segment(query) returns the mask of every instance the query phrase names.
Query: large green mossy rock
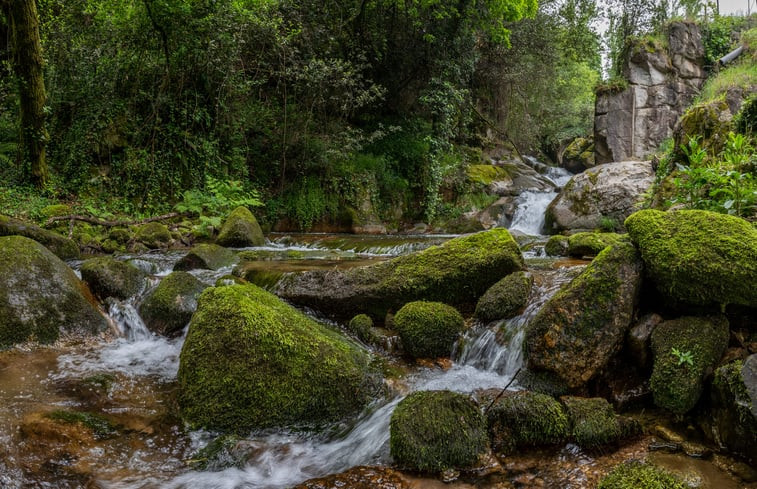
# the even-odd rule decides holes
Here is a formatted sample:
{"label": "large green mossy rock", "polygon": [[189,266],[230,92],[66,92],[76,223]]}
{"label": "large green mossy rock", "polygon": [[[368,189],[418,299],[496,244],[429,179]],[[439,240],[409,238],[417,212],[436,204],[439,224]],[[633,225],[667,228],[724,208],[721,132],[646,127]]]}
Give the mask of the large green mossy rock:
{"label": "large green mossy rock", "polygon": [[616,244],[628,238],[627,236],[615,233],[580,232],[568,237],[568,248],[567,252],[569,256],[579,257],[586,256],[596,256],[607,247],[611,245]]}
{"label": "large green mossy rock", "polygon": [[178,397],[181,415],[194,427],[246,434],[255,429],[309,426],[338,420],[357,413],[376,395],[380,385],[380,377],[374,370],[368,353],[336,332],[318,323],[273,295],[253,285],[233,285],[207,289],[200,298],[198,308],[192,319],[180,357]]}
{"label": "large green mossy rock", "polygon": [[135,240],[145,245],[147,248],[154,249],[164,248],[170,245],[172,240],[172,236],[167,226],[158,222],[152,222],[143,225],[138,228],[135,234]]}
{"label": "large green mossy rock", "polygon": [[172,273],[163,279],[160,283],[144,300],[139,307],[139,313],[148,329],[158,334],[171,337],[180,335],[184,328],[189,322],[197,306],[197,302],[200,295],[207,286],[195,277],[187,272],[180,271]]}
{"label": "large green mossy rock", "polygon": [[620,243],[604,249],[581,274],[565,286],[547,302],[527,326],[524,348],[530,369],[552,372],[574,389],[585,384],[606,366],[611,357],[619,350],[633,317],[634,307],[638,300],[642,276],[642,266],[636,250],[630,243]]}
{"label": "large green mossy rock", "polygon": [[568,256],[569,241],[567,236],[559,235],[554,235],[549,238],[544,247],[545,253],[550,256]]}
{"label": "large green mossy rock", "polygon": [[672,474],[651,464],[635,461],[626,462],[616,467],[607,475],[600,480],[598,489],[688,489],[689,486]]}
{"label": "large green mossy rock", "polygon": [[101,300],[112,297],[123,300],[133,296],[140,292],[145,283],[146,274],[131,264],[108,257],[100,257],[85,261],[80,268],[82,279],[89,287],[92,292]]}
{"label": "large green mossy rock", "polygon": [[571,435],[576,443],[583,448],[592,448],[607,444],[616,442],[628,434],[608,401],[602,398],[586,398],[565,396],[561,399],[570,422]]}
{"label": "large green mossy rock", "polygon": [[433,302],[415,301],[407,304],[400,309],[394,317],[394,325],[400,336],[404,351],[411,356],[418,358],[429,358],[446,356],[450,355],[455,342],[465,327],[464,319],[456,309],[443,303]]}
{"label": "large green mossy rock", "polygon": [[251,212],[245,207],[238,207],[228,216],[220,230],[216,243],[221,246],[230,247],[262,246],[265,241],[262,231],[257,221]]}
{"label": "large green mossy rock", "polygon": [[78,259],[80,255],[78,247],[75,242],[60,235],[54,232],[43,229],[36,225],[5,216],[0,215],[0,236],[23,236],[34,240],[43,245],[51,251],[62,260],[69,260]]}
{"label": "large green mossy rock", "polygon": [[505,229],[496,229],[453,239],[440,246],[436,246],[417,253],[396,258],[373,266],[337,271],[332,270],[307,272],[284,277],[277,287],[277,294],[292,302],[309,306],[341,319],[348,319],[359,313],[369,314],[375,319],[383,320],[387,312],[397,310],[406,303],[414,300],[437,301],[459,307],[465,306],[471,309],[480,296],[495,283],[510,273],[524,268],[524,261],[517,244]]}
{"label": "large green mossy rock", "polygon": [[757,308],[757,229],[747,221],[736,217],[700,210],[687,210],[664,212],[653,210],[643,210],[632,215],[624,222],[631,238],[638,246],[646,268],[646,273],[661,294],[674,301],[697,305],[738,304]]}
{"label": "large green mossy rock", "polygon": [[650,381],[650,385],[656,405],[678,414],[684,414],[694,407],[702,394],[705,378],[717,364],[727,346],[729,337],[729,323],[723,315],[708,318],[694,317],[684,317],[659,324],[652,333],[651,342],[654,361],[653,371]]}
{"label": "large green mossy rock", "polygon": [[88,290],[69,267],[49,250],[35,241],[21,236],[0,237],[0,334],[0,348],[6,348],[20,342],[31,340],[47,343],[57,340],[61,332],[82,333],[98,333],[108,328],[105,318],[87,298]]}
{"label": "large green mossy rock", "polygon": [[236,261],[236,255],[230,250],[221,246],[213,244],[197,244],[187,254],[178,261],[174,267],[174,271],[187,271],[197,269],[202,269],[217,270],[223,267],[231,265]]}
{"label": "large green mossy rock", "polygon": [[521,271],[510,274],[489,288],[479,300],[476,306],[475,312],[475,316],[482,321],[493,321],[499,319],[508,319],[518,314],[526,305],[533,283],[533,276]]}
{"label": "large green mossy rock", "polygon": [[390,452],[396,464],[404,468],[425,472],[438,472],[452,468],[467,468],[473,466],[488,449],[486,422],[475,402],[465,395],[448,391],[422,391],[410,394],[399,403],[392,415],[390,425]]}
{"label": "large green mossy rock", "polygon": [[570,426],[568,418],[561,404],[549,395],[529,391],[507,392],[489,408],[486,414],[493,449],[497,452],[507,454],[517,449],[562,443],[570,434]]}

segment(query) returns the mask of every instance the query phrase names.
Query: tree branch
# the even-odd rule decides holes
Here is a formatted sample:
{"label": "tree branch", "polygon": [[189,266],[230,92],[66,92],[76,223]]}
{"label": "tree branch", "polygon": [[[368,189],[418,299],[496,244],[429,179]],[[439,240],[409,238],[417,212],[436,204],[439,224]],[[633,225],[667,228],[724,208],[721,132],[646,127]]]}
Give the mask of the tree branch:
{"label": "tree branch", "polygon": [[99,219],[91,216],[79,215],[70,215],[53,217],[47,220],[45,224],[48,227],[57,222],[64,221],[80,221],[102,226],[107,227],[121,227],[144,224],[154,222],[166,220],[179,217],[187,217],[193,214],[190,212],[174,212],[171,213],[139,220],[127,221],[108,221]]}

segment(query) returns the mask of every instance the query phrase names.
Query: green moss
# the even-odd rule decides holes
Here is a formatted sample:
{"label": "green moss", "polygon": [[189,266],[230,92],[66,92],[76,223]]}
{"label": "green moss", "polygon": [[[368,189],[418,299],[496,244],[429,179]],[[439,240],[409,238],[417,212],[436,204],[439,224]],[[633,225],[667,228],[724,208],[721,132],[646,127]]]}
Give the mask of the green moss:
{"label": "green moss", "polygon": [[139,306],[139,312],[145,323],[151,331],[168,336],[175,336],[179,334],[190,320],[197,305],[197,299],[206,286],[192,275],[187,272],[180,271],[172,273],[163,279],[160,283],[145,299]]}
{"label": "green moss", "polygon": [[584,448],[592,448],[618,441],[624,433],[612,407],[604,398],[584,398],[565,396],[561,399],[570,420],[572,436],[577,444]]}
{"label": "green moss", "polygon": [[197,244],[187,254],[178,261],[174,267],[174,271],[186,271],[196,269],[204,269],[217,270],[223,267],[231,265],[236,259],[233,252],[221,246],[213,244]]}
{"label": "green moss", "polygon": [[643,210],[632,215],[624,222],[631,238],[640,250],[648,275],[662,294],[672,300],[697,305],[738,304],[753,307],[757,306],[757,232],[752,224],[736,217],[701,210],[684,210],[667,213],[655,210]]}
{"label": "green moss", "polygon": [[87,412],[72,411],[64,410],[56,410],[46,414],[49,419],[62,423],[69,424],[79,424],[91,430],[97,439],[104,439],[113,435],[117,432],[117,428],[108,419],[101,415]]}
{"label": "green moss", "polygon": [[158,222],[153,222],[142,225],[138,228],[135,234],[135,239],[151,249],[155,249],[165,247],[171,242],[172,238],[171,233],[165,225]]}
{"label": "green moss", "polygon": [[0,215],[0,236],[24,236],[40,243],[51,251],[62,260],[69,260],[78,259],[80,255],[78,246],[71,240],[51,231],[45,230],[34,224]]}
{"label": "green moss", "polygon": [[475,464],[479,456],[487,451],[487,434],[485,421],[475,403],[467,396],[447,391],[425,391],[412,393],[400,402],[392,415],[390,426],[390,451],[395,463],[403,467],[424,472],[439,472],[449,468],[466,468]]}
{"label": "green moss", "polygon": [[616,467],[599,482],[598,489],[688,489],[688,486],[680,479],[668,472],[651,464],[634,461],[626,462]]}
{"label": "green moss", "polygon": [[94,294],[101,300],[111,297],[123,300],[136,295],[142,288],[145,282],[145,274],[131,264],[108,257],[101,257],[85,261],[81,267],[82,278],[88,285]]}
{"label": "green moss", "polygon": [[681,116],[674,135],[675,141],[674,151],[678,161],[689,162],[680,146],[688,146],[691,139],[697,139],[700,147],[708,151],[710,155],[717,155],[723,150],[728,134],[733,129],[728,105],[724,99],[718,99],[713,101],[692,106]]}
{"label": "green moss", "polygon": [[548,240],[544,247],[545,252],[550,256],[567,256],[568,248],[568,237],[560,235],[553,235]]}
{"label": "green moss", "polygon": [[478,164],[468,166],[467,173],[468,179],[472,182],[487,186],[496,181],[510,180],[510,176],[506,168],[501,166],[485,165]]}
{"label": "green moss", "polygon": [[414,357],[438,357],[450,355],[455,341],[463,330],[465,325],[462,317],[456,309],[443,303],[417,301],[406,304],[398,311],[394,318],[394,324],[400,336],[405,352]]}
{"label": "green moss", "polygon": [[220,230],[216,243],[222,246],[235,247],[262,246],[265,242],[262,231],[256,219],[247,207],[240,206],[230,213]]}
{"label": "green moss", "polygon": [[559,402],[548,395],[527,391],[508,393],[496,401],[487,412],[487,418],[493,449],[501,453],[508,453],[517,448],[522,448],[562,443],[569,436],[570,426],[568,418]]}
{"label": "green moss", "polygon": [[65,204],[53,204],[43,207],[40,211],[40,216],[45,220],[55,217],[70,215],[72,211],[70,206]]}
{"label": "green moss", "polygon": [[347,325],[347,329],[353,333],[359,338],[368,343],[373,343],[375,339],[371,329],[373,326],[373,321],[367,314],[360,314],[352,318]]}
{"label": "green moss", "polygon": [[735,115],[733,120],[735,129],[739,132],[746,135],[757,134],[757,94],[753,94],[744,101],[738,113]]}
{"label": "green moss", "polygon": [[128,230],[124,228],[114,228],[109,231],[108,235],[109,239],[113,240],[120,244],[126,244],[131,240],[132,236]]}
{"label": "green moss", "polygon": [[234,285],[206,290],[202,295],[181,352],[178,376],[180,412],[192,426],[246,434],[251,430],[275,427],[308,427],[318,423],[335,421],[358,412],[373,398],[381,383],[367,353],[334,331],[319,324],[271,294],[253,285]]}
{"label": "green moss", "polygon": [[615,244],[627,239],[627,236],[614,233],[581,232],[570,236],[568,239],[568,255],[579,257],[586,256],[595,256],[608,246]]}
{"label": "green moss", "polygon": [[[705,374],[716,365],[727,346],[729,335],[729,328],[727,318],[721,316],[710,318],[684,317],[676,320],[663,322],[655,328],[650,339],[654,356],[654,367],[650,382],[655,404],[678,414],[686,413],[696,405],[703,391]],[[691,364],[680,361],[678,356],[673,353],[673,348],[691,356]]]}
{"label": "green moss", "polygon": [[115,376],[111,374],[105,373],[99,373],[87,377],[82,380],[83,383],[106,392],[110,389],[115,382]]}
{"label": "green moss", "polygon": [[720,367],[715,372],[710,393],[711,399],[712,430],[718,443],[728,448],[730,452],[742,456],[748,460],[757,460],[757,449],[754,442],[757,438],[757,412],[755,408],[754,401],[747,388],[747,372],[754,370],[754,363],[757,363],[757,356],[753,355],[745,361],[737,360]]}
{"label": "green moss", "polygon": [[499,319],[507,319],[517,315],[519,311],[525,307],[533,284],[533,276],[521,271],[510,274],[492,286],[486,292],[479,300],[476,307],[475,314],[477,318],[483,321],[491,321]]}

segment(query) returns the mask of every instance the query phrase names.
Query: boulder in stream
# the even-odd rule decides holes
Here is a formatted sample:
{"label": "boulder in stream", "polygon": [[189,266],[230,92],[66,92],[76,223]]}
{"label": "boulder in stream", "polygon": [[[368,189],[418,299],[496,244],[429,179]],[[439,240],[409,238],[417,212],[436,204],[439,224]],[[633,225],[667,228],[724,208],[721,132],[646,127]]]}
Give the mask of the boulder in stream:
{"label": "boulder in stream", "polygon": [[623,240],[628,240],[627,236],[615,233],[601,232],[579,232],[568,237],[568,255],[574,257],[595,256],[608,246],[615,244]]}
{"label": "boulder in stream", "polygon": [[247,207],[240,206],[230,213],[220,230],[216,242],[219,245],[227,247],[238,247],[261,246],[266,242],[261,229],[256,219]]}
{"label": "boulder in stream", "polygon": [[24,341],[35,340],[44,343],[54,342],[62,332],[94,334],[106,330],[107,323],[103,315],[98,311],[88,290],[69,267],[49,250],[34,240],[19,235],[0,238],[0,284],[0,348],[5,348]]}
{"label": "boulder in stream", "polygon": [[635,306],[638,300],[642,276],[642,266],[636,249],[628,242],[617,244],[604,249],[581,274],[565,286],[547,302],[527,326],[524,349],[530,369],[553,372],[572,388],[583,386],[599,372],[620,348],[631,322]]}
{"label": "boulder in stream", "polygon": [[508,275],[488,289],[484,295],[480,298],[476,306],[475,312],[475,316],[482,321],[493,321],[499,319],[508,319],[517,315],[519,311],[525,307],[533,284],[533,276],[522,271],[518,271]]}
{"label": "boulder in stream", "polygon": [[378,394],[382,382],[368,352],[335,331],[315,321],[273,295],[254,285],[233,285],[207,289],[201,296],[182,349],[178,374],[179,390],[178,400],[181,414],[193,427],[245,434],[258,429],[292,427],[311,427],[320,423],[336,421],[357,413]]}
{"label": "boulder in stream", "polygon": [[637,434],[641,431],[639,423],[630,419],[617,416],[611,404],[605,398],[588,398],[568,396],[562,396],[561,401],[565,408],[570,422],[572,437],[577,444],[583,448],[592,448],[617,442],[624,438]]}
{"label": "boulder in stream", "polygon": [[126,262],[120,261],[112,257],[107,256],[86,260],[80,268],[83,281],[87,284],[98,299],[103,300],[109,297],[125,300],[139,293],[145,284],[146,274],[136,267]]}
{"label": "boulder in stream", "polygon": [[5,216],[0,215],[0,236],[23,236],[34,240],[46,247],[62,260],[71,260],[78,259],[80,255],[78,247],[74,241],[66,238],[54,232],[46,230],[34,224]]}
{"label": "boulder in stream", "polygon": [[455,342],[465,327],[464,319],[456,309],[443,303],[433,302],[416,301],[407,304],[400,309],[394,317],[394,327],[399,333],[405,353],[417,358],[430,358],[447,356],[451,354]]}
{"label": "boulder in stream", "polygon": [[153,332],[162,335],[171,337],[180,335],[183,329],[189,322],[197,306],[197,301],[201,293],[207,286],[188,272],[179,271],[172,273],[163,279],[160,283],[143,301],[139,307],[139,313],[148,329]]}
{"label": "boulder in stream", "polygon": [[471,309],[477,300],[489,287],[508,274],[524,268],[524,261],[517,244],[506,229],[497,229],[460,237],[417,253],[396,258],[376,265],[346,270],[320,270],[285,276],[277,286],[277,294],[289,301],[317,309],[335,317],[346,320],[359,313],[367,313],[375,319],[383,320],[387,312],[396,310],[406,303],[415,300],[437,301],[456,306],[466,306]]}
{"label": "boulder in stream", "polygon": [[236,256],[231,250],[215,244],[198,244],[191,248],[188,253],[177,262],[173,269],[175,271],[187,271],[197,269],[202,269],[217,270],[223,267],[233,264],[236,260]]}

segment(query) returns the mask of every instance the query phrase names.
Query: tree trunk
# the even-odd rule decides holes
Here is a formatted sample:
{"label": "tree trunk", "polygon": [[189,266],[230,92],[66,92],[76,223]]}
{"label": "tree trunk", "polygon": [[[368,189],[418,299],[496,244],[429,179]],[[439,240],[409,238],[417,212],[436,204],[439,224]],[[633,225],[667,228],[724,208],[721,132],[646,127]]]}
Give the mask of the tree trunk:
{"label": "tree trunk", "polygon": [[36,0],[9,0],[9,7],[14,57],[13,65],[19,84],[20,106],[20,159],[28,161],[31,166],[30,181],[37,186],[43,186],[47,180],[47,171],[45,147],[48,136],[45,125],[45,111],[46,95],[43,76],[43,60]]}

